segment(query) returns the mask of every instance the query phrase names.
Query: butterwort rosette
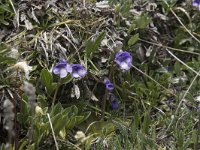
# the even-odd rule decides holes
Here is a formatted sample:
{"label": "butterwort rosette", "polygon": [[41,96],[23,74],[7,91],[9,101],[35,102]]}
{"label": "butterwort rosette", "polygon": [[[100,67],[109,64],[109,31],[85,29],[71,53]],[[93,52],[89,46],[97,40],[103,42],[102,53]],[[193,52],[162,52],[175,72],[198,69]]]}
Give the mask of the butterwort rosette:
{"label": "butterwort rosette", "polygon": [[198,8],[199,12],[200,10],[200,0],[193,0],[192,3],[193,6]]}
{"label": "butterwort rosette", "polygon": [[53,67],[53,73],[57,75],[60,75],[60,78],[63,78],[67,76],[67,74],[72,72],[72,68],[70,64],[68,64],[66,60],[62,59],[56,64],[57,65]]}
{"label": "butterwort rosette", "polygon": [[105,85],[107,90],[111,90],[110,91],[114,89],[114,87],[113,83],[110,82],[110,80],[106,79],[105,78],[104,83]]}
{"label": "butterwort rosette", "polygon": [[132,64],[132,57],[130,53],[125,51],[123,51],[125,52],[122,51],[118,52],[115,56],[115,60],[114,61],[119,65],[120,69],[125,70],[129,70],[131,68]]}
{"label": "butterwort rosette", "polygon": [[71,76],[75,78],[82,78],[86,75],[87,71],[86,70],[82,65],[78,64],[73,64],[71,65],[72,69]]}

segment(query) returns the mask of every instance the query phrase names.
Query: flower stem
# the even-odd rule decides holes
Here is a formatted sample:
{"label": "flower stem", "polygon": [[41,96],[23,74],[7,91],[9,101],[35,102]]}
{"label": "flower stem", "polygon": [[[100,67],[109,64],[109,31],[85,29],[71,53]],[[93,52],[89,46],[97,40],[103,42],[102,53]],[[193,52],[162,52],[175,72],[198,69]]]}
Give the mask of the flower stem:
{"label": "flower stem", "polygon": [[51,106],[51,110],[52,110],[55,104],[56,99],[59,88],[61,84],[61,77],[59,80],[58,87],[57,87],[53,97],[52,105]]}
{"label": "flower stem", "polygon": [[105,116],[105,113],[106,103],[108,92],[108,90],[106,90],[103,100],[102,109],[102,116],[101,120],[104,120]]}

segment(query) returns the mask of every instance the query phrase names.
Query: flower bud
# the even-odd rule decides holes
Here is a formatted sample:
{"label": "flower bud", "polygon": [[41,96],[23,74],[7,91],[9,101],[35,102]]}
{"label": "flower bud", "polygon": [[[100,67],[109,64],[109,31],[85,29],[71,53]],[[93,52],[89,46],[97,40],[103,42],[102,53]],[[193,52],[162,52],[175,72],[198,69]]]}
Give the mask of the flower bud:
{"label": "flower bud", "polygon": [[44,115],[42,108],[38,106],[36,106],[35,109],[35,113],[40,116],[40,115]]}
{"label": "flower bud", "polygon": [[76,140],[83,140],[81,139],[85,138],[85,134],[81,131],[77,131],[76,135],[74,136]]}

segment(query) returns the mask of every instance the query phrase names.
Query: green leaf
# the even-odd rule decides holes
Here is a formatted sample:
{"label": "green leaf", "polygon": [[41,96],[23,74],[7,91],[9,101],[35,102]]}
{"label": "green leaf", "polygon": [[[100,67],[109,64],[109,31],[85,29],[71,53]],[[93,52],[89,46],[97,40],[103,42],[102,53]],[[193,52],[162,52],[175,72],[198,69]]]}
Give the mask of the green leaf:
{"label": "green leaf", "polygon": [[54,82],[52,84],[51,83],[49,87],[47,87],[47,89],[49,94],[53,93],[54,90],[55,92],[56,87],[57,89],[58,84]]}
{"label": "green leaf", "polygon": [[61,103],[59,103],[55,105],[52,110],[50,114],[52,117],[61,112],[62,112],[63,109]]}
{"label": "green leaf", "polygon": [[131,46],[137,42],[139,38],[139,34],[138,33],[136,34],[129,39],[128,44],[130,46]]}
{"label": "green leaf", "polygon": [[53,79],[52,74],[46,69],[44,69],[42,70],[40,75],[43,83],[46,87],[49,87],[53,81]]}
{"label": "green leaf", "polygon": [[54,128],[55,126],[58,122],[58,120],[59,122],[62,118],[61,119],[62,115],[63,114],[59,113],[57,114],[51,118],[52,124]]}
{"label": "green leaf", "polygon": [[43,107],[41,108],[47,107],[47,100],[46,102],[47,98],[43,95],[39,95],[38,94],[37,99],[39,106]]}
{"label": "green leaf", "polygon": [[13,64],[17,61],[13,58],[4,56],[0,56],[0,64]]}
{"label": "green leaf", "polygon": [[20,144],[19,150],[24,150],[26,145],[29,143],[26,139]]}
{"label": "green leaf", "polygon": [[146,27],[151,21],[151,20],[148,16],[147,14],[143,14],[139,16],[139,18],[138,16],[134,22],[136,25],[136,27],[142,29]]}
{"label": "green leaf", "polygon": [[149,128],[151,121],[149,114],[150,113],[145,113],[144,116],[143,131],[146,133],[148,133]]}
{"label": "green leaf", "polygon": [[1,23],[8,26],[9,24],[10,23],[6,21],[2,18],[0,18],[0,23]]}
{"label": "green leaf", "polygon": [[70,82],[70,80],[71,82],[73,78],[72,78],[70,74],[68,74],[65,78],[61,78],[61,82],[62,84],[66,84]]}
{"label": "green leaf", "polygon": [[14,12],[9,8],[9,5],[0,4],[2,5],[0,5],[0,10],[6,12],[6,11],[12,13]]}
{"label": "green leaf", "polygon": [[34,144],[28,145],[27,149],[30,150],[35,150],[36,149],[35,144],[36,143],[32,143]]}
{"label": "green leaf", "polygon": [[176,63],[175,61],[174,70],[174,74],[175,72],[178,76],[181,72],[181,68],[182,70],[181,64],[177,61]]}
{"label": "green leaf", "polygon": [[93,123],[90,127],[88,131],[88,133],[92,134],[93,133],[97,133],[101,135],[107,135],[111,133],[111,132],[115,130],[116,127],[115,126],[111,121],[97,121]]}
{"label": "green leaf", "polygon": [[71,107],[71,113],[75,115],[78,114],[78,108],[74,105],[72,106]]}
{"label": "green leaf", "polygon": [[91,112],[85,112],[80,114],[83,116],[84,116],[83,121],[87,119],[87,117],[88,119],[91,114]]}
{"label": "green leaf", "polygon": [[129,27],[128,32],[129,34],[136,29],[136,24],[133,24]]}
{"label": "green leaf", "polygon": [[21,102],[21,108],[20,112],[24,115],[28,115],[28,111],[29,113],[28,108],[28,103],[22,99]]}
{"label": "green leaf", "polygon": [[53,79],[52,75],[47,69],[43,69],[41,72],[40,77],[41,75],[41,79],[43,83],[47,89],[48,93],[51,94],[57,87],[57,83],[53,83]]}
{"label": "green leaf", "polygon": [[75,119],[75,124],[79,124],[85,120],[85,117],[83,116],[76,116]]}
{"label": "green leaf", "polygon": [[59,134],[59,130],[60,131],[68,124],[69,120],[68,116],[66,115],[62,115],[57,121],[55,125],[54,124],[54,128],[55,134]]}
{"label": "green leaf", "polygon": [[76,116],[72,118],[70,118],[69,122],[66,126],[67,129],[71,129],[72,128],[76,125],[80,123],[79,122],[83,119],[83,116]]}
{"label": "green leaf", "polygon": [[176,136],[177,140],[177,143],[178,149],[183,149],[184,141],[184,134],[182,130],[177,130],[177,134],[176,132],[177,136],[176,134],[177,138]]}
{"label": "green leaf", "polygon": [[71,116],[67,114],[70,114],[71,110],[72,112],[71,107],[66,107],[68,108],[63,109],[61,113],[64,115],[68,115],[69,118]]}
{"label": "green leaf", "polygon": [[20,104],[20,111],[17,115],[17,119],[21,124],[25,125],[27,122],[29,114],[28,101],[28,97],[27,96],[23,94],[22,97]]}
{"label": "green leaf", "polygon": [[106,34],[106,32],[101,32],[97,38],[93,41],[88,41],[86,45],[86,50],[85,48],[87,58],[91,58],[93,53],[98,50],[99,45],[100,47],[101,42],[104,38]]}
{"label": "green leaf", "polygon": [[34,132],[32,134],[33,141],[35,141],[35,146],[38,147],[39,143],[40,143],[44,133],[45,132],[41,130],[42,128],[41,127],[41,123],[36,121],[35,123],[34,121]]}

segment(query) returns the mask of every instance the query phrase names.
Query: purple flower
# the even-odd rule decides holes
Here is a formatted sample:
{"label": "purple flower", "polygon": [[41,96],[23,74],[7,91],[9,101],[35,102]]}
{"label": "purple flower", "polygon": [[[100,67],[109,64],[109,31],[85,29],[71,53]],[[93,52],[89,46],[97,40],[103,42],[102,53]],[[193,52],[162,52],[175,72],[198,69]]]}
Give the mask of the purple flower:
{"label": "purple flower", "polygon": [[111,103],[111,105],[113,109],[117,109],[119,106],[118,102],[115,100],[114,99]]}
{"label": "purple flower", "polygon": [[86,70],[82,65],[78,64],[73,64],[71,65],[72,69],[71,76],[75,78],[82,78],[86,75],[87,71]]}
{"label": "purple flower", "polygon": [[117,109],[119,106],[118,102],[114,94],[110,93],[111,105],[111,106],[113,109]]}
{"label": "purple flower", "polygon": [[124,51],[126,52],[119,51],[121,52],[118,52],[115,56],[115,60],[114,61],[119,65],[120,69],[125,70],[129,70],[131,68],[132,64],[132,57],[129,52]]}
{"label": "purple flower", "polygon": [[107,90],[113,90],[114,88],[113,82],[112,84],[110,81],[111,80],[105,79],[104,82],[105,85]]}
{"label": "purple flower", "polygon": [[62,59],[62,61],[61,59],[57,65],[53,67],[53,73],[57,75],[60,75],[60,78],[63,78],[67,76],[67,73],[71,73],[72,72],[72,68],[70,64],[68,64],[66,60]]}
{"label": "purple flower", "polygon": [[199,11],[200,9],[200,0],[193,0],[192,3],[192,4],[194,7],[198,7]]}

